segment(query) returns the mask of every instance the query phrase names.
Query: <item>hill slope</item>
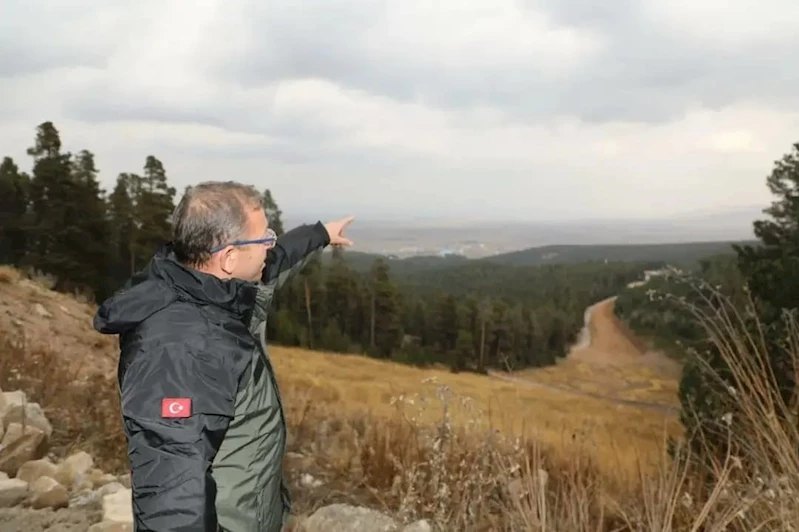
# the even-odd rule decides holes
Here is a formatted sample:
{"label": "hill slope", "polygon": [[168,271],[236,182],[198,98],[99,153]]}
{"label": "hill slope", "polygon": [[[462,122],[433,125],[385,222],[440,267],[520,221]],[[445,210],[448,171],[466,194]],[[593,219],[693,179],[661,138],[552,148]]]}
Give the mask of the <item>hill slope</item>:
{"label": "hill slope", "polygon": [[[473,374],[455,374],[441,370],[421,369],[357,355],[345,355],[273,346],[270,352],[285,396],[290,417],[303,418],[302,410],[309,406],[328,409],[328,416],[376,415],[384,418],[397,412],[397,397],[432,398],[444,387],[450,391],[454,401],[469,400],[473,410],[456,415],[462,423],[478,420],[512,432],[536,430],[538,440],[560,448],[570,435],[591,426],[595,442],[607,442],[609,447],[599,446],[600,453],[619,443],[654,449],[660,446],[659,428],[664,420],[643,411],[624,407],[608,408],[613,402],[586,397],[574,397],[567,402],[550,390],[530,389],[489,377]],[[90,326],[94,307],[77,301],[66,295],[55,293],[9,269],[3,269],[0,278],[0,337],[9,338],[23,333],[28,340],[25,348],[48,354],[48,379],[52,379],[56,366],[68,368],[82,375],[103,374],[114,378],[116,366],[116,339],[97,334]],[[53,408],[60,408],[64,399],[57,396],[68,393],[70,388],[51,383],[39,390],[44,407],[51,400]],[[21,365],[23,370],[35,371],[21,360],[0,360],[0,369]],[[433,422],[441,413],[437,408],[415,413]],[[109,401],[116,401],[114,384],[109,384]],[[9,372],[4,371],[0,386],[7,384]],[[81,427],[63,431],[71,435]],[[115,419],[102,429],[115,426]],[[420,405],[406,405],[413,410]]]}

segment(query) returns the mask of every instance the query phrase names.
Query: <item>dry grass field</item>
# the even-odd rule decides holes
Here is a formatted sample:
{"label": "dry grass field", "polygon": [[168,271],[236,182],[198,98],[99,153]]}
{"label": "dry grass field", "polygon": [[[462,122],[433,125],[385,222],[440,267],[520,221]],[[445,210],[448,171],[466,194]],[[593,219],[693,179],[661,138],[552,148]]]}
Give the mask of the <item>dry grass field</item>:
{"label": "dry grass field", "polygon": [[[330,502],[348,502],[376,507],[405,520],[426,517],[441,530],[725,530],[754,530],[759,518],[776,509],[734,495],[752,483],[728,484],[709,492],[685,474],[680,462],[670,464],[665,458],[666,435],[681,436],[676,414],[631,406],[625,400],[675,405],[677,381],[646,360],[625,355],[624,363],[615,363],[603,333],[613,330],[602,326],[593,331],[595,342],[557,366],[495,377],[420,369],[359,356],[274,347],[270,351],[285,400],[290,436],[286,466],[299,516]],[[104,471],[123,471],[127,464],[118,415],[118,402],[114,380],[115,341],[90,329],[94,306],[66,295],[50,292],[46,278],[29,279],[12,269],[0,267],[0,389],[24,389],[32,400],[41,403],[54,425],[53,446],[58,453],[81,448],[91,452]],[[799,468],[795,463],[773,465],[772,457],[793,457],[766,447],[795,448],[790,437],[764,439],[761,461],[772,469],[759,469],[765,481]],[[797,517],[796,497],[785,496],[778,511]],[[756,434],[782,430],[775,425],[759,428]],[[589,356],[599,344],[601,357]],[[753,414],[753,424],[766,417]],[[735,517],[746,508],[746,517]],[[318,482],[306,482],[309,474]]]}
{"label": "dry grass field", "polygon": [[[639,464],[655,467],[662,456],[666,435],[680,436],[679,425],[675,415],[656,413],[604,400],[542,388],[530,388],[491,377],[467,373],[456,374],[443,370],[425,370],[365,357],[273,347],[270,353],[288,402],[305,395],[310,401],[328,404],[348,415],[368,414],[377,417],[391,416],[399,410],[427,424],[440,419],[443,410],[437,395],[443,387],[451,399],[448,406],[454,423],[475,430],[498,429],[504,434],[529,438],[558,450],[567,458],[573,453],[586,453],[598,463],[605,472],[616,480],[628,481],[637,477]],[[568,364],[551,370],[562,381],[575,383],[573,366]]]}

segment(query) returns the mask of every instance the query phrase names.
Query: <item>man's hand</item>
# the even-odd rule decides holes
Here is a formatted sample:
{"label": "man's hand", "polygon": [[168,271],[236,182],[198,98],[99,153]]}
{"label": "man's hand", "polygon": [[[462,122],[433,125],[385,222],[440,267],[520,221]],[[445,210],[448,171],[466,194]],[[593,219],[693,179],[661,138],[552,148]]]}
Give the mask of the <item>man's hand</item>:
{"label": "man's hand", "polygon": [[354,220],[354,216],[350,216],[344,218],[326,223],[324,226],[328,233],[330,240],[330,245],[346,246],[350,246],[354,243],[343,235],[344,229]]}

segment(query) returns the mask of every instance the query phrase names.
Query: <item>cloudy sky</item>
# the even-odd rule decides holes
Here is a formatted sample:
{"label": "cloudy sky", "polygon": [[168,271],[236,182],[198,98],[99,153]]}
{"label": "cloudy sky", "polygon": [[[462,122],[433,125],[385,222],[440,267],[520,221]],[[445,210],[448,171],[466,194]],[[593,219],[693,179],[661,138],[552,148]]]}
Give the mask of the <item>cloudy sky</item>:
{"label": "cloudy sky", "polygon": [[111,188],[118,172],[140,170],[148,153],[161,158],[176,188],[207,179],[236,179],[272,189],[284,212],[348,212],[363,216],[444,216],[524,220],[645,217],[764,204],[771,200],[764,181],[773,163],[799,141],[799,3],[794,0],[669,0],[596,2],[589,0],[370,0],[136,0],[7,0],[0,3],[0,150],[29,168],[28,148],[38,122],[53,120],[67,149],[94,151],[104,186]]}

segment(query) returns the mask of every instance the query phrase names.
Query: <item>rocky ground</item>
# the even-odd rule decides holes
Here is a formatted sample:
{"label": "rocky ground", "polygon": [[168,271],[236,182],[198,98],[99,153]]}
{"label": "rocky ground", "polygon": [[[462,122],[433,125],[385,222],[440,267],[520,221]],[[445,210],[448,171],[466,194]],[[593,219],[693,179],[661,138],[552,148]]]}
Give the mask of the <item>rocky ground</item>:
{"label": "rocky ground", "polygon": [[[43,531],[84,532],[119,532],[132,531],[130,476],[105,473],[96,467],[92,456],[80,450],[65,457],[58,457],[48,451],[53,429],[51,424],[37,403],[28,402],[24,391],[0,391],[0,529],[4,532],[39,532]],[[330,504],[316,510],[311,515],[292,519],[291,529],[300,532],[393,532],[424,532],[432,529],[425,520],[403,527],[392,518],[375,510],[346,504]],[[314,484],[313,477],[305,483]]]}

